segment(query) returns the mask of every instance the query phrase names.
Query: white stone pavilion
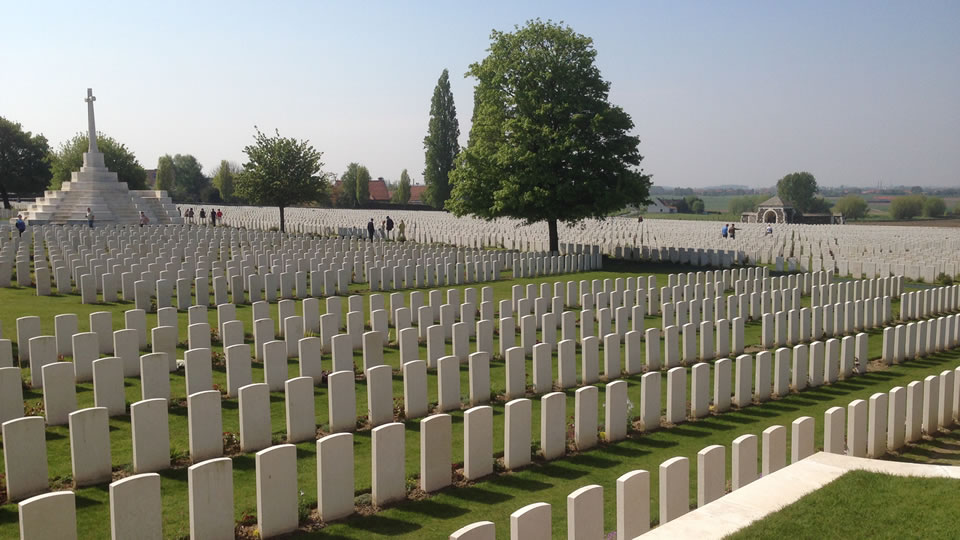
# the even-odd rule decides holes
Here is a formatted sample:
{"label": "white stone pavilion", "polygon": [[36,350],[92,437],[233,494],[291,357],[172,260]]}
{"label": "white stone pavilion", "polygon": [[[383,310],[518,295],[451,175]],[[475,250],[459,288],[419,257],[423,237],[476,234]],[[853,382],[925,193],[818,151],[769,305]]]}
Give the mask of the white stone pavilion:
{"label": "white stone pavilion", "polygon": [[72,173],[71,181],[63,184],[59,191],[46,191],[44,197],[38,200],[22,213],[25,220],[32,225],[45,224],[86,224],[87,207],[94,213],[96,224],[131,225],[139,223],[139,212],[143,211],[152,224],[183,223],[176,207],[165,191],[143,190],[130,190],[125,182],[119,182],[117,173],[109,171],[105,165],[103,153],[98,150],[94,116],[94,98],[92,89],[88,89],[86,98],[88,118],[89,144],[88,151],[83,154],[83,165],[80,170]]}

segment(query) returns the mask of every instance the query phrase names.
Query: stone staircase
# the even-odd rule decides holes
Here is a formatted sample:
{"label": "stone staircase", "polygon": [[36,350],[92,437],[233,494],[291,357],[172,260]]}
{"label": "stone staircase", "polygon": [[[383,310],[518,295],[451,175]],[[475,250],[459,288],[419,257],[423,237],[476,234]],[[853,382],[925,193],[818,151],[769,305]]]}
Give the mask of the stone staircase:
{"label": "stone staircase", "polygon": [[[95,217],[95,222],[105,224],[133,225],[139,223],[139,214],[142,210],[152,224],[175,224],[183,222],[175,206],[164,191],[141,190],[129,190],[126,183],[119,182],[117,174],[99,166],[83,166],[80,171],[73,172],[71,181],[64,184],[59,191],[46,191],[44,198],[33,203],[23,214],[25,221],[32,224],[85,224],[87,208],[91,209]],[[102,163],[102,158],[88,160],[85,154],[85,163]]]}

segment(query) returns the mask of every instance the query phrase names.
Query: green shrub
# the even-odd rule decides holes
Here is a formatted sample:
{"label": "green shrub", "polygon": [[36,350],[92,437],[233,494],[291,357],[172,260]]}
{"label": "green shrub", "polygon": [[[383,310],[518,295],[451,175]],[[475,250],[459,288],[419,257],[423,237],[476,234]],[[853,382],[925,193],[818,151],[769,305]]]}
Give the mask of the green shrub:
{"label": "green shrub", "polygon": [[920,215],[923,210],[924,198],[920,195],[911,195],[894,198],[890,205],[890,214],[895,219],[902,220],[911,219]]}

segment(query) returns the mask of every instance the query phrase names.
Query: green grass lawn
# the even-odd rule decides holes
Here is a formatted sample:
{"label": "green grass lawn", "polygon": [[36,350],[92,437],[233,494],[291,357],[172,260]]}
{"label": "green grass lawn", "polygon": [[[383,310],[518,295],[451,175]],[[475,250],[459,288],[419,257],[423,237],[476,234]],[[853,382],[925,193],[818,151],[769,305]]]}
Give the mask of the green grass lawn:
{"label": "green grass lawn", "polygon": [[957,502],[960,498],[960,479],[903,477],[860,471],[852,471],[779,511],[727,537],[729,539],[797,539],[904,538],[949,539],[957,538]]}
{"label": "green grass lawn", "polygon": [[[697,451],[710,444],[726,444],[743,433],[758,433],[771,424],[787,425],[798,416],[811,415],[820,422],[825,409],[887,389],[960,364],[960,350],[921,359],[761,405],[648,434],[632,433],[630,439],[556,462],[536,464],[518,472],[497,475],[467,488],[450,488],[423,501],[407,501],[372,516],[355,517],[324,529],[324,533],[361,538],[373,535],[426,534],[430,537],[444,536],[470,522],[489,518],[498,524],[498,536],[508,536],[508,514],[526,504],[543,500],[554,505],[554,533],[561,536],[565,528],[564,499],[569,492],[589,483],[602,483],[606,491],[608,529],[614,527],[612,486],[618,475],[639,468],[655,471],[660,462],[679,454],[693,458]],[[123,327],[122,312],[134,306],[124,302],[107,305],[81,305],[76,294],[38,299],[31,288],[13,288],[0,291],[5,308],[0,314],[4,336],[15,339],[15,317],[40,315],[44,333],[52,334],[55,314],[71,312],[79,315],[81,332],[87,328],[87,315],[94,311],[112,311],[116,330]],[[495,302],[508,297],[513,284],[624,277],[631,275],[657,275],[658,285],[666,283],[666,273],[691,271],[689,266],[609,262],[604,271],[543,278],[506,280],[492,284]],[[162,473],[165,536],[177,538],[189,534],[186,469],[182,466]],[[80,537],[103,537],[109,534],[108,490],[106,485],[77,490]],[[253,454],[233,456],[235,517],[238,521],[256,513],[255,467]],[[65,426],[47,428],[49,475],[54,487],[69,486],[71,470],[69,432]],[[169,416],[172,455],[182,457],[188,454],[186,407],[178,404],[185,396],[185,382],[182,371],[171,374],[172,403]],[[305,505],[316,505],[316,459],[314,442],[298,444],[298,482]],[[129,415],[110,419],[112,459],[115,470],[128,469],[132,460]],[[370,493],[370,430],[361,430],[355,434],[356,495]],[[406,472],[409,485],[414,485],[419,471],[419,421],[406,421]],[[275,441],[281,441],[285,432],[283,393],[271,394],[271,419]],[[0,505],[0,537],[16,537],[17,527],[16,505]],[[463,411],[455,411],[453,415],[453,461],[463,462]],[[394,344],[384,350],[384,361],[394,368],[394,396],[402,399],[402,378],[399,374],[399,352]],[[222,400],[224,431],[239,432],[237,400]],[[503,403],[494,403],[494,452],[503,454]],[[322,430],[327,420],[327,392],[324,386],[315,388],[316,420]],[[504,363],[497,358],[491,362],[491,388],[499,394],[505,387]],[[639,414],[640,375],[627,378],[630,399],[636,406],[632,414]],[[79,407],[93,406],[92,384],[79,384],[77,397]],[[125,380],[128,404],[140,400],[139,378]],[[358,414],[366,412],[366,385],[361,380],[356,387]],[[746,344],[760,343],[760,323],[746,325]],[[539,398],[533,398],[533,445],[539,441]],[[880,356],[880,331],[872,331],[869,340],[870,357]],[[27,405],[35,407],[42,402],[42,391],[24,390]],[[428,400],[436,402],[437,386],[435,371],[428,374]],[[237,306],[237,316],[250,331],[250,306]],[[214,383],[225,388],[225,370],[214,368]],[[467,369],[461,368],[461,396],[467,400]],[[262,364],[253,363],[253,381],[263,381]],[[182,340],[186,340],[186,313],[178,314]],[[573,390],[567,390],[568,419],[574,412]],[[647,317],[646,328],[661,326],[660,317]],[[295,358],[288,363],[290,376],[300,375]],[[211,326],[216,326],[216,309],[208,311]],[[156,316],[148,314],[148,328],[154,327]],[[356,285],[353,292],[369,294]],[[330,357],[323,358],[324,366],[329,368]],[[358,351],[354,361],[363,364]],[[600,404],[605,399],[600,386]]]}
{"label": "green grass lawn", "polygon": [[941,465],[960,466],[960,427],[932,438],[926,436],[915,444],[909,445],[895,453],[888,454],[887,458],[892,460],[909,462]]}

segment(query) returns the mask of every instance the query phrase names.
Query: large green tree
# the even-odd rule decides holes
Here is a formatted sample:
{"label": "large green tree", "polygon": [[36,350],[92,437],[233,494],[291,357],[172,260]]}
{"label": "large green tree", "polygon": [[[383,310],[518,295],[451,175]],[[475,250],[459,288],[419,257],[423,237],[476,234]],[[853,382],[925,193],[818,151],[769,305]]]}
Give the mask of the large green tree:
{"label": "large green tree", "polygon": [[778,195],[785,203],[790,204],[801,213],[814,211],[823,208],[815,202],[816,194],[819,190],[815,177],[810,172],[795,172],[785,176],[777,182],[777,191]]}
{"label": "large green tree", "polygon": [[235,188],[234,184],[237,168],[226,160],[222,160],[212,180],[214,186],[219,192],[221,199],[225,202],[232,202],[235,197]]}
{"label": "large green tree", "polygon": [[425,161],[424,179],[426,186],[425,202],[436,208],[442,208],[451,195],[451,189],[449,175],[455,166],[455,159],[460,150],[458,140],[460,133],[453,96],[450,87],[448,71],[444,69],[435,88],[431,103],[428,133],[424,139]]}
{"label": "large green tree", "polygon": [[[134,154],[125,145],[102,133],[98,132],[97,137],[97,146],[100,152],[104,154],[104,161],[107,168],[111,171],[117,173],[119,181],[127,183],[129,189],[134,190],[146,189],[146,173]],[[83,163],[83,154],[89,149],[89,141],[87,133],[79,133],[72,138],[62,144],[56,152],[52,153],[50,157],[52,176],[51,189],[60,189],[63,183],[70,181],[72,172],[79,170]]]}
{"label": "large green tree", "polygon": [[864,218],[869,211],[869,206],[863,197],[851,194],[843,197],[835,204],[834,209],[838,212],[843,215],[844,219],[849,220],[858,220]]}
{"label": "large green tree", "polygon": [[253,204],[278,206],[279,210],[281,231],[285,231],[285,208],[297,204],[322,201],[327,195],[328,182],[326,176],[321,170],[324,164],[320,160],[323,153],[318,151],[306,140],[281,137],[277,130],[275,136],[268,136],[256,128],[255,143],[243,148],[249,160],[243,166],[244,170],[235,178],[236,194]]}
{"label": "large green tree", "polygon": [[411,195],[411,180],[409,175],[407,169],[403,169],[399,182],[391,197],[393,202],[401,204],[406,204],[409,202]]}
{"label": "large green tree", "polygon": [[628,113],[608,101],[609,84],[600,76],[592,40],[561,24],[534,20],[510,33],[492,31],[489,54],[482,62],[471,65],[468,74],[476,78],[474,116],[468,145],[460,154],[451,177],[454,190],[446,206],[457,215],[472,214],[487,220],[506,215],[531,223],[547,221],[550,251],[559,251],[558,222],[574,223],[587,218],[600,218],[629,204],[646,204],[651,178],[640,169],[639,138],[628,133],[635,127]]}
{"label": "large green tree", "polygon": [[8,191],[39,193],[46,189],[52,176],[49,164],[50,149],[46,138],[42,135],[23,131],[21,125],[0,117],[0,194],[5,209],[11,209]]}
{"label": "large green tree", "polygon": [[166,191],[171,195],[175,185],[175,169],[172,157],[168,154],[160,157],[158,161],[156,181],[156,189]]}

